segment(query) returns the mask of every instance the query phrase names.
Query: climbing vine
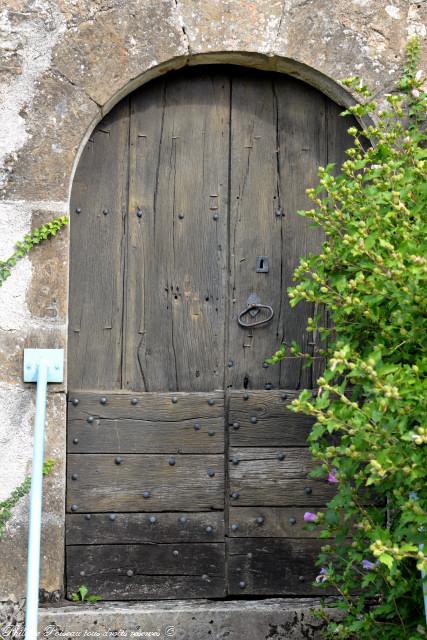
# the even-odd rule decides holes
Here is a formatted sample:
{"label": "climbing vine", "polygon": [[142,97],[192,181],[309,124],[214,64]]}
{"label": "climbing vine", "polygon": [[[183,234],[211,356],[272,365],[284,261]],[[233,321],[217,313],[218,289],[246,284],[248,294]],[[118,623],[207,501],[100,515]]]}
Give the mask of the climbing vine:
{"label": "climbing vine", "polygon": [[[4,501],[0,501],[0,540],[3,536],[7,521],[12,517],[12,509],[16,506],[20,499],[29,493],[31,486],[31,478],[29,475],[19,486],[14,489],[9,497]],[[46,460],[43,465],[43,476],[46,476],[50,474],[55,463],[55,460]]]}
{"label": "climbing vine", "polygon": [[[309,319],[307,330],[320,336],[319,354],[326,358],[325,373],[319,378],[317,397],[305,390],[293,404],[293,410],[313,416],[316,422],[309,438],[310,450],[319,463],[314,475],[333,483],[338,491],[322,513],[306,512],[307,527],[318,527],[325,542],[319,560],[318,586],[334,587],[341,596],[336,605],[344,612],[341,620],[328,622],[326,637],[365,640],[427,639],[424,614],[421,571],[427,572],[427,156],[427,137],[425,127],[427,100],[422,72],[417,70],[420,43],[414,38],[407,44],[407,59],[402,78],[380,112],[367,87],[356,77],[345,82],[359,93],[362,103],[349,108],[343,115],[366,116],[377,112],[376,123],[363,132],[353,126],[348,130],[354,141],[339,172],[332,164],[319,170],[320,184],[307,192],[315,207],[301,213],[324,231],[327,237],[320,254],[304,257],[293,275],[297,285],[289,289],[290,304],[315,303],[326,308],[332,323],[326,326],[320,314]],[[296,344],[282,346],[269,361],[272,365],[290,354],[303,355]]]}
{"label": "climbing vine", "polygon": [[55,236],[61,228],[65,226],[68,222],[67,216],[59,216],[40,226],[24,236],[23,240],[16,243],[14,252],[9,258],[4,261],[0,261],[0,288],[4,282],[11,274],[11,269],[16,265],[18,261],[24,257],[37,245],[51,237]]}

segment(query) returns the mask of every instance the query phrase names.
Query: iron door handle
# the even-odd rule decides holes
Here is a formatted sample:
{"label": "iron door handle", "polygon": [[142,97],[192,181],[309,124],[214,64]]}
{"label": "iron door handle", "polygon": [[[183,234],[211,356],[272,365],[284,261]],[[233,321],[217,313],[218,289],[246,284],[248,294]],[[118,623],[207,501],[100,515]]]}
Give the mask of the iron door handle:
{"label": "iron door handle", "polygon": [[[274,311],[271,306],[259,303],[250,303],[238,316],[238,323],[241,327],[246,328],[251,328],[263,326],[271,321],[274,315]],[[269,313],[267,317],[252,323],[246,323],[243,319],[245,315],[254,310],[258,311],[262,309],[267,309]]]}

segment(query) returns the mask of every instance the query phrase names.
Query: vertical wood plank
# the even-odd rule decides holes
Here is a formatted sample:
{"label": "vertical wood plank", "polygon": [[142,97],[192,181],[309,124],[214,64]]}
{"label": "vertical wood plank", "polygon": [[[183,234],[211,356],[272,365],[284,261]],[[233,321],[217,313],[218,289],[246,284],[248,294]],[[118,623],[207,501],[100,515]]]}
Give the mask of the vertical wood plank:
{"label": "vertical wood plank", "polygon": [[[228,387],[241,388],[263,388],[265,384],[278,385],[280,372],[278,368],[268,370],[262,367],[265,358],[270,357],[281,337],[279,308],[281,296],[281,217],[276,216],[276,210],[280,206],[278,152],[277,103],[271,74],[260,75],[255,78],[243,71],[232,74],[232,121],[230,177],[230,278],[229,288],[230,308],[229,314]],[[273,321],[264,327],[251,329],[241,328],[237,321],[239,313],[246,308],[250,294],[256,294],[261,302],[272,306],[275,311]],[[256,256],[267,256],[269,261],[269,273],[256,273]],[[247,314],[244,321],[251,321],[251,317]]]}
{"label": "vertical wood plank", "polygon": [[71,240],[69,318],[69,345],[68,378],[70,387],[77,389],[121,388],[123,272],[124,223],[127,205],[129,100],[123,100],[97,127],[86,145],[75,176],[71,200]]}
{"label": "vertical wood plank", "polygon": [[141,90],[132,98],[131,135],[131,172],[130,179],[127,295],[125,317],[124,388],[155,391],[179,390],[183,391],[212,390],[223,386],[225,281],[227,240],[229,105],[229,81],[225,75],[205,73],[197,76],[197,82],[189,72],[155,82],[151,91]]}
{"label": "vertical wood plank", "polygon": [[[276,80],[279,119],[280,161],[281,170],[280,179],[283,195],[284,222],[283,235],[282,291],[283,340],[289,345],[295,340],[305,351],[313,353],[314,341],[313,334],[306,332],[307,318],[317,312],[312,304],[300,304],[295,308],[290,307],[287,295],[287,288],[293,285],[292,275],[301,258],[309,253],[318,251],[324,238],[323,233],[311,225],[310,221],[298,215],[297,210],[312,207],[305,193],[306,188],[317,186],[318,180],[318,167],[327,163],[326,143],[327,136],[326,117],[326,97],[307,85],[290,78]],[[302,360],[290,357],[281,362],[281,386],[290,389],[312,388],[315,383],[311,367],[304,367]]]}

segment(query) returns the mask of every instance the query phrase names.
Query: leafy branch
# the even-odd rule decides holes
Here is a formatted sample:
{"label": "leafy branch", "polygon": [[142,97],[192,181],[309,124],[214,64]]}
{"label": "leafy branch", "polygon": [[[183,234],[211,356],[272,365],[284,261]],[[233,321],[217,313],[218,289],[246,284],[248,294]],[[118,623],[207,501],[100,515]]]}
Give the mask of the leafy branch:
{"label": "leafy branch", "polygon": [[[0,501],[0,540],[3,536],[7,521],[13,516],[12,511],[22,497],[26,496],[30,492],[31,484],[31,478],[29,475],[19,486],[14,489],[9,497],[4,501]],[[54,460],[49,459],[44,462],[43,467],[43,475],[44,477],[50,474],[55,464]]]}
{"label": "leafy branch", "polygon": [[68,218],[65,216],[59,216],[40,226],[24,236],[23,240],[16,243],[14,252],[9,258],[4,261],[0,260],[0,288],[4,282],[11,274],[11,270],[17,263],[21,259],[27,255],[35,246],[48,239],[57,235],[58,231],[68,223]]}

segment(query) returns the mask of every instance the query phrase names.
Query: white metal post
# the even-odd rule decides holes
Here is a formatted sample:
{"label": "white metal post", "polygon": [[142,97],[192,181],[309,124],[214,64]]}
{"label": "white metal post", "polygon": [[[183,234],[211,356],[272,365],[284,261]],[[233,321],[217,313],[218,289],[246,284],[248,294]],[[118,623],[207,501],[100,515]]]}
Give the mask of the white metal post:
{"label": "white metal post", "polygon": [[24,382],[37,382],[34,433],[31,486],[30,499],[28,556],[27,573],[25,632],[25,640],[37,640],[38,611],[40,568],[40,552],[43,478],[44,432],[45,428],[46,412],[47,386],[48,382],[63,382],[63,349],[26,349],[24,353]]}

